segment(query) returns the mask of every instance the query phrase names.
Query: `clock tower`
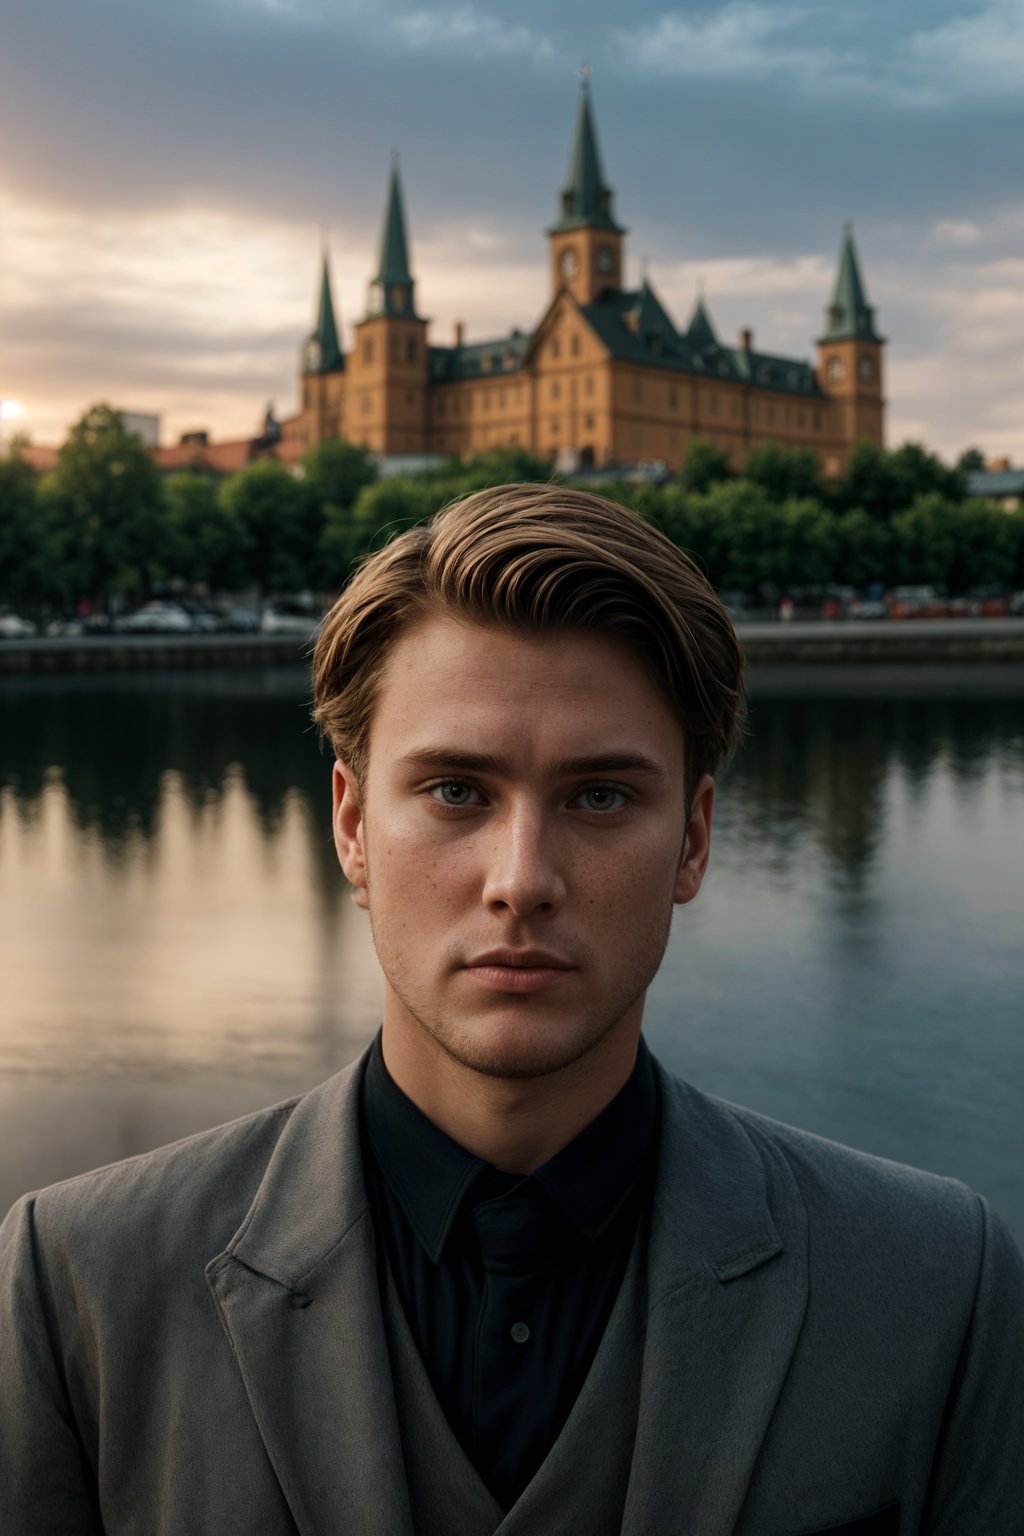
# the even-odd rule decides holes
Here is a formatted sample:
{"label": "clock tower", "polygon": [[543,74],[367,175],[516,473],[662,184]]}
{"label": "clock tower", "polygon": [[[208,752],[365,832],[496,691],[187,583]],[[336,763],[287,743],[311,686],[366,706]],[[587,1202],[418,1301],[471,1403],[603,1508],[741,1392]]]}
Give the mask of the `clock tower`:
{"label": "clock tower", "polygon": [[568,289],[581,305],[592,304],[604,291],[621,291],[624,229],[615,222],[612,212],[612,191],[604,182],[593,116],[588,75],[583,76],[566,184],[561,193],[561,218],[550,231],[553,290]]}

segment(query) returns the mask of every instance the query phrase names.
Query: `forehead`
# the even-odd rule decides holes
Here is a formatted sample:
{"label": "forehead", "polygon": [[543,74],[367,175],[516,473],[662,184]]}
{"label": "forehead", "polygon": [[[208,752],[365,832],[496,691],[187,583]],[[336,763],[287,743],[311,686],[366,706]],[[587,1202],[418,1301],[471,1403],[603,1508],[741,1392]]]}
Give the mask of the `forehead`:
{"label": "forehead", "polygon": [[530,762],[644,748],[657,756],[668,772],[682,771],[682,731],[677,718],[640,657],[628,646],[592,631],[525,635],[433,614],[417,619],[397,638],[385,669],[370,734],[370,759],[393,758],[427,747],[448,746]]}

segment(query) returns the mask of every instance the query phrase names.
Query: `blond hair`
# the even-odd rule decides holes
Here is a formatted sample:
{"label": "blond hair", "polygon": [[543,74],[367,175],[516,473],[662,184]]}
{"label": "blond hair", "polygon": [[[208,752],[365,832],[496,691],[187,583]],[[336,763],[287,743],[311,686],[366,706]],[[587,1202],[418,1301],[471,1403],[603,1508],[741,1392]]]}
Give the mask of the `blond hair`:
{"label": "blond hair", "polygon": [[588,630],[622,642],[637,652],[681,723],[685,740],[687,801],[702,774],[712,774],[735,747],[745,704],[742,653],[731,620],[710,585],[689,557],[634,512],[589,492],[556,485],[510,484],[479,491],[445,507],[424,525],[407,530],[367,559],[336,601],[321,627],[313,655],[314,720],[362,787],[365,783],[370,728],[389,656],[398,634],[413,620],[430,612],[529,635]]}

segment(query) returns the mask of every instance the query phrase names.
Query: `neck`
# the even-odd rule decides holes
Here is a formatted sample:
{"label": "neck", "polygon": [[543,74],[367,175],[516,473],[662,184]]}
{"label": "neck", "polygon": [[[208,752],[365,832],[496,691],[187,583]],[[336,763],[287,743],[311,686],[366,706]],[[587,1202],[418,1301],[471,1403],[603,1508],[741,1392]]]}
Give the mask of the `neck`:
{"label": "neck", "polygon": [[450,1056],[417,1020],[389,1018],[386,1008],[382,1033],[383,1060],[393,1081],[435,1125],[468,1151],[504,1172],[526,1176],[545,1163],[571,1141],[607,1106],[628,1080],[635,1066],[641,1018],[627,1016],[578,1060],[540,1077],[502,1078],[483,1074]]}

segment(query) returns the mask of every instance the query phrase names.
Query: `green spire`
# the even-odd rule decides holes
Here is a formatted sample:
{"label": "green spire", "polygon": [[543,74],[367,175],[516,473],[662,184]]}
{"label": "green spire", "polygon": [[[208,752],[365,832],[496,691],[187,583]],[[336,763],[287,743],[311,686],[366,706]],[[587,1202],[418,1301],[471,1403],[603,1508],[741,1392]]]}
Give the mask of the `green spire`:
{"label": "green spire", "polygon": [[322,272],[316,325],[306,342],[304,372],[328,372],[345,366],[339,343],[332,300],[327,252],[325,248],[322,261]]}
{"label": "green spire", "polygon": [[836,280],[831,303],[827,312],[827,329],[822,341],[831,341],[861,338],[881,340],[875,329],[873,307],[869,305],[861,276],[851,222],[844,227]]}
{"label": "green spire", "polygon": [[402,315],[415,318],[414,286],[409,267],[408,249],[401,187],[396,156],[392,162],[380,249],[380,254],[377,274],[371,282],[369,293],[369,314]]}
{"label": "green spire", "polygon": [[691,346],[700,350],[717,347],[719,342],[702,296],[698,299],[691,316],[685,338]]}
{"label": "green spire", "polygon": [[566,183],[561,192],[561,218],[553,232],[584,226],[594,226],[619,231],[612,215],[612,193],[604,181],[592,111],[588,78],[583,76]]}

